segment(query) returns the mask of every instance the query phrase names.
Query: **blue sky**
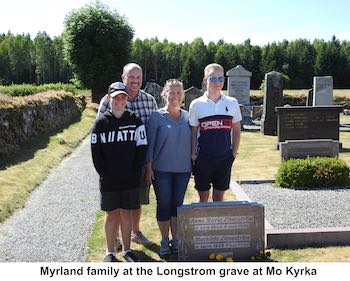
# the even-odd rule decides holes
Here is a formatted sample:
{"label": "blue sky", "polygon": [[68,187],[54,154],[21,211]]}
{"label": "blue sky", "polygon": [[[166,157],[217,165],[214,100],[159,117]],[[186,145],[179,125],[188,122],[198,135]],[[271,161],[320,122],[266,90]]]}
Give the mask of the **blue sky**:
{"label": "blue sky", "polygon": [[[312,40],[316,38],[328,40],[334,35],[341,40],[350,40],[350,1],[346,0],[308,0],[280,1],[266,0],[261,1],[253,0],[201,0],[197,1],[185,0],[149,0],[145,1],[129,0],[102,0],[102,2],[126,17],[135,30],[135,38],[145,39],[157,36],[161,41],[166,37],[169,41],[176,42],[191,41],[197,37],[202,37],[206,43],[223,39],[227,42],[236,43],[241,43],[249,37],[254,45],[263,45],[273,41],[292,40],[299,38]],[[38,31],[45,31],[51,36],[57,36],[64,30],[63,22],[66,14],[91,2],[90,0],[59,0],[55,1],[43,0],[0,0],[0,33],[6,32],[10,29],[12,33],[29,33],[34,37]]]}

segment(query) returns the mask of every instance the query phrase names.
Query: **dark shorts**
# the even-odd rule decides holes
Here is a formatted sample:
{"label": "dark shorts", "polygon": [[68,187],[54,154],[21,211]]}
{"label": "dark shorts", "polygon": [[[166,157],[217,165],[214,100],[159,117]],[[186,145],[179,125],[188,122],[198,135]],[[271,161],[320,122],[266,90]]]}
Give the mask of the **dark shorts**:
{"label": "dark shorts", "polygon": [[104,211],[112,211],[119,208],[124,209],[130,210],[137,209],[140,207],[139,191],[138,189],[125,189],[127,190],[107,191],[101,191],[100,194],[100,201],[101,209]]}
{"label": "dark shorts", "polygon": [[213,188],[219,190],[223,191],[229,188],[231,174],[231,170],[234,159],[233,155],[231,153],[226,157],[217,158],[203,154],[199,154],[195,162],[194,169],[195,189],[199,191],[206,191],[210,190],[212,184]]}

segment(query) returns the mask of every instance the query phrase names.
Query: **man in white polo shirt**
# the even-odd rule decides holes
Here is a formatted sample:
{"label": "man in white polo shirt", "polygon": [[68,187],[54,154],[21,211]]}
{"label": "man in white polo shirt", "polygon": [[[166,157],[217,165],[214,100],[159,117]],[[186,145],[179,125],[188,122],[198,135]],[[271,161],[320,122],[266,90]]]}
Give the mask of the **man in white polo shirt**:
{"label": "man in white polo shirt", "polygon": [[236,157],[240,142],[240,131],[241,127],[240,122],[242,119],[238,102],[235,98],[226,96],[221,92],[225,80],[223,67],[215,62],[206,66],[204,73],[203,83],[207,86],[207,90],[204,95],[192,101],[189,110],[189,121],[192,128],[191,140],[192,148],[191,156],[194,166],[195,187],[198,192],[200,202],[208,202],[211,185],[213,186],[213,190],[212,197],[213,201],[223,201],[225,192],[229,187],[231,170],[233,162]]}

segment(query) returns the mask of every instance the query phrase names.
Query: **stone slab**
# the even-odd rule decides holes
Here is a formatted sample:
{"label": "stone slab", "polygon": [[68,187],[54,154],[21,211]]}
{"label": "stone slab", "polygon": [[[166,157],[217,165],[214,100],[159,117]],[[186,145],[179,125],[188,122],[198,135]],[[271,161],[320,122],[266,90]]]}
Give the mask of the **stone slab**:
{"label": "stone slab", "polygon": [[350,245],[350,227],[336,227],[332,228],[317,228],[295,229],[266,229],[267,241],[267,248],[277,248],[286,249],[310,247],[340,246]]}
{"label": "stone slab", "polygon": [[234,257],[235,260],[246,260],[258,254],[260,250],[264,250],[265,244],[264,207],[260,204],[254,202],[238,201],[236,202],[222,202],[200,203],[194,203],[190,205],[185,205],[178,208],[178,232],[179,246],[178,259],[181,261],[208,261],[208,256],[212,253],[221,254]]}
{"label": "stone slab", "polygon": [[306,158],[309,156],[314,157],[318,156],[323,157],[338,157],[339,153],[339,142],[331,139],[312,139],[308,140],[287,140],[279,144],[279,148],[281,152],[281,156],[282,160],[287,160],[291,158]]}

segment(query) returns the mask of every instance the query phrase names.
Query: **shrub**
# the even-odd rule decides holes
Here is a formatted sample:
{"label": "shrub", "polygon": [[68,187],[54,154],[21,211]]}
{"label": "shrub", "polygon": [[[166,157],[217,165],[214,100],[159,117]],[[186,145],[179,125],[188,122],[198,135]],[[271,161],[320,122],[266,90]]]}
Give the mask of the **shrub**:
{"label": "shrub", "polygon": [[7,95],[16,96],[22,96],[31,95],[36,93],[43,92],[51,90],[57,90],[55,91],[63,90],[67,92],[73,92],[71,93],[76,94],[78,93],[77,89],[74,85],[70,84],[56,83],[52,83],[50,84],[37,85],[27,84],[14,84],[10,86],[0,86],[0,93],[9,94]]}
{"label": "shrub", "polygon": [[310,157],[306,159],[291,159],[283,162],[280,167],[276,179],[276,184],[285,188],[294,188],[317,187],[319,188],[345,185],[350,183],[349,175],[350,173],[350,168],[343,160],[335,158],[319,157]]}

